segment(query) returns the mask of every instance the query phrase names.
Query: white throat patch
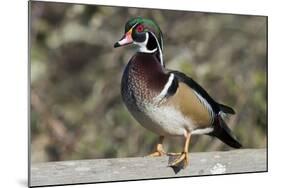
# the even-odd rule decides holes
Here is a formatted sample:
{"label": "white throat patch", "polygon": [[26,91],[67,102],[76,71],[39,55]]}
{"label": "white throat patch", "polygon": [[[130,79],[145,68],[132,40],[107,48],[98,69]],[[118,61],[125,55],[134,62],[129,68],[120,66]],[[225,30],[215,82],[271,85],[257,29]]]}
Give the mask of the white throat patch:
{"label": "white throat patch", "polygon": [[157,42],[157,48],[153,49],[154,50],[151,50],[147,49],[147,45],[149,37],[149,35],[150,34],[146,33],[146,38],[144,42],[135,42],[134,40],[134,44],[137,44],[139,46],[139,50],[138,50],[139,52],[148,53],[153,53],[157,51],[157,49],[158,48],[160,56],[160,62],[163,67],[164,67],[163,56],[162,50],[158,40],[156,36],[155,37],[154,33],[150,32],[152,34],[156,41]]}
{"label": "white throat patch", "polygon": [[141,42],[135,42],[134,40],[134,44],[137,44],[139,47],[139,51],[138,49],[139,52],[148,53],[153,53],[158,50],[156,49],[158,48],[156,48],[152,50],[147,49],[146,45],[147,46],[149,36],[148,33],[144,33],[146,34],[146,38],[145,41]]}

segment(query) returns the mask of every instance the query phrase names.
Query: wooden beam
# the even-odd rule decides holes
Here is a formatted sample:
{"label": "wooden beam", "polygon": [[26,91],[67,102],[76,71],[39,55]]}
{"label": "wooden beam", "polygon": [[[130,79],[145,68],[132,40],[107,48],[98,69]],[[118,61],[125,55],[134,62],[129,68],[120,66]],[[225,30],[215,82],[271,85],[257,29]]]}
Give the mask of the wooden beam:
{"label": "wooden beam", "polygon": [[30,171],[30,186],[41,186],[54,185],[69,184],[88,183],[114,181],[144,179],[167,178],[173,177],[194,176],[218,174],[243,173],[248,172],[267,172],[267,156],[266,149],[242,149],[240,150],[234,150],[223,152],[212,152],[190,153],[190,165],[185,169],[174,169],[167,166],[171,157],[166,156],[153,158],[149,157],[123,158],[107,159],[80,160],[76,161],[48,162],[44,163],[32,164]]}

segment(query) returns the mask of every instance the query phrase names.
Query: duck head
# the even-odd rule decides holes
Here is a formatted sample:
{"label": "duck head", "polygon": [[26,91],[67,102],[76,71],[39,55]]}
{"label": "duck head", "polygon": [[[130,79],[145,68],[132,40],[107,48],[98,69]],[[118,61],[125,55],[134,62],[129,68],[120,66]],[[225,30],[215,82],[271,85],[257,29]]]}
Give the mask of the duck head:
{"label": "duck head", "polygon": [[138,46],[138,51],[146,53],[153,53],[157,51],[162,55],[163,44],[162,33],[158,25],[153,20],[141,18],[142,17],[136,17],[138,18],[133,18],[128,21],[127,22],[125,26],[125,32],[122,38],[114,44],[115,49],[117,47],[124,46],[129,44],[133,44]]}

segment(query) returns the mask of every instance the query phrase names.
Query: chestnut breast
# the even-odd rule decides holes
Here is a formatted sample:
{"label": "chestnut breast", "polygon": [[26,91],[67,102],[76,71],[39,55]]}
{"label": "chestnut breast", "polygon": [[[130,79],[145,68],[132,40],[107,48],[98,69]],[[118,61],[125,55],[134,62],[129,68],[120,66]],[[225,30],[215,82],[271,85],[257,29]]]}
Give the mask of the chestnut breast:
{"label": "chestnut breast", "polygon": [[127,65],[123,74],[121,86],[121,91],[122,97],[127,106],[135,104],[140,107],[147,103],[152,103],[153,98],[159,94],[164,87],[167,81],[169,76],[165,74],[161,65],[156,55],[157,54],[150,54],[138,52],[132,57]]}

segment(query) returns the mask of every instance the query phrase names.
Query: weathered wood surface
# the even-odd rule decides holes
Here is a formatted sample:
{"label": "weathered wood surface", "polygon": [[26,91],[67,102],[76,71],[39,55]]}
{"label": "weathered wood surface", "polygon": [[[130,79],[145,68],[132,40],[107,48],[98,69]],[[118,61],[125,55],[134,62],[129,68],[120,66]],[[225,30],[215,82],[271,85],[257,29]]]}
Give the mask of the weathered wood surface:
{"label": "weathered wood surface", "polygon": [[31,173],[30,186],[36,186],[70,184],[82,183],[101,182],[111,181],[130,180],[141,179],[162,178],[173,177],[192,176],[216,174],[222,174],[246,172],[260,172],[267,171],[267,157],[265,149],[244,149],[240,150],[235,150],[224,152],[213,152],[191,153],[190,156],[190,164],[186,169],[182,169],[178,171],[167,166],[170,159],[172,158],[167,156],[154,158],[150,157],[124,158],[108,159],[100,159],[75,161],[53,162],[32,164],[31,169]]}

